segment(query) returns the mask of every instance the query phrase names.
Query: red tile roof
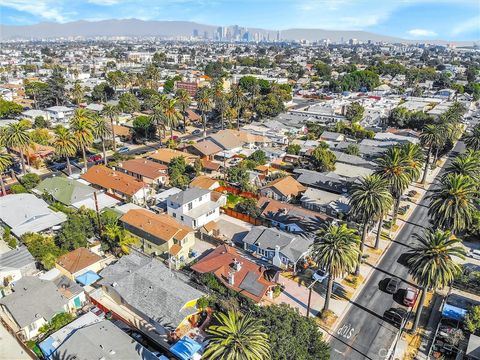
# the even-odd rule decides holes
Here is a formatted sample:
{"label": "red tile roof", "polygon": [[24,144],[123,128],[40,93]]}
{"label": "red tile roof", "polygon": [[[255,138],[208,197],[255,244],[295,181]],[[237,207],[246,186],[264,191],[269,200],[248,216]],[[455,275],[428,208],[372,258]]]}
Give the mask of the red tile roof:
{"label": "red tile roof", "polygon": [[145,186],[143,182],[138,180],[133,177],[118,171],[108,168],[103,165],[96,165],[88,169],[89,170],[84,174],[80,177],[90,183],[97,185],[105,189],[110,189],[129,196],[132,196]]}

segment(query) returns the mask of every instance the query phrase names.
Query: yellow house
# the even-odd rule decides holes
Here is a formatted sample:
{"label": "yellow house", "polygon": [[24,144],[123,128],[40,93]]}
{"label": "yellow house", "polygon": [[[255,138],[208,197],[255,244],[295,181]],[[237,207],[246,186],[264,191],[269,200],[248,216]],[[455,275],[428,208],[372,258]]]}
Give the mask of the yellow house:
{"label": "yellow house", "polygon": [[99,255],[86,248],[81,247],[59,257],[54,266],[64,275],[74,282],[76,277],[85,273],[88,271],[92,271],[96,273],[100,272],[105,266],[105,260]]}
{"label": "yellow house", "polygon": [[172,256],[181,261],[188,258],[189,253],[195,242],[195,237],[193,229],[180,224],[167,214],[157,214],[145,209],[133,209],[124,214],[120,219],[126,229],[135,236],[141,239],[143,250],[146,254],[162,255],[168,252]]}

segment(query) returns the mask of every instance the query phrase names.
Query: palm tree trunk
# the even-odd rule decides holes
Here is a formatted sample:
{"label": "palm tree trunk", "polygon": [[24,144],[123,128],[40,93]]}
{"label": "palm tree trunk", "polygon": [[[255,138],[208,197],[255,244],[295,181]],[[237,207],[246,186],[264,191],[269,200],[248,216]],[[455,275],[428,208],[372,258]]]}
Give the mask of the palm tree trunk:
{"label": "palm tree trunk", "polygon": [[363,228],[361,241],[360,244],[360,251],[359,253],[357,265],[354,275],[358,276],[360,273],[360,267],[363,254],[366,240],[368,232],[368,221],[365,221]]}
{"label": "palm tree trunk", "polygon": [[428,169],[430,161],[431,153],[431,145],[428,150],[427,157],[425,163],[424,171],[421,183],[424,184],[426,183],[426,178],[428,173]]}
{"label": "palm tree trunk", "polygon": [[25,175],[26,173],[26,168],[24,154],[23,150],[20,149],[19,154],[20,152],[20,156],[22,168],[22,174]]}
{"label": "palm tree trunk", "polygon": [[114,128],[114,124],[113,117],[110,118],[112,133],[113,149],[114,152],[116,152],[116,137]]}
{"label": "palm tree trunk", "polygon": [[381,232],[383,224],[383,218],[384,220],[383,214],[382,214],[379,220],[378,225],[376,237],[375,244],[375,249],[379,249],[379,245],[381,236]]}
{"label": "palm tree trunk", "polygon": [[205,112],[202,113],[203,121],[203,137],[205,140],[206,136],[206,117]]}
{"label": "palm tree trunk", "polygon": [[102,144],[102,149],[104,161],[104,165],[107,165],[107,159],[105,145],[105,139],[102,138],[101,140]]}
{"label": "palm tree trunk", "polygon": [[422,292],[418,305],[417,309],[413,326],[411,330],[412,333],[415,333],[417,329],[419,322],[422,310],[423,310],[423,308],[426,296],[427,290],[424,288],[422,288],[421,291]]}
{"label": "palm tree trunk", "polygon": [[186,133],[186,128],[187,124],[186,117],[186,111],[183,111],[183,120],[184,126],[183,133]]}
{"label": "palm tree trunk", "polygon": [[1,196],[5,196],[6,195],[6,191],[4,182],[3,178],[3,174],[0,174],[0,179],[1,193],[2,191]]}
{"label": "palm tree trunk", "polygon": [[82,154],[84,163],[84,168],[85,172],[87,171],[88,167],[87,168],[87,163],[86,150],[84,145],[81,146],[82,150]]}
{"label": "palm tree trunk", "polygon": [[66,156],[67,168],[69,176],[73,175],[72,174],[70,161],[68,156]]}
{"label": "palm tree trunk", "polygon": [[239,130],[240,126],[240,114],[238,111],[237,116],[237,130]]}
{"label": "palm tree trunk", "polygon": [[[162,128],[161,130],[160,126],[157,126],[159,139],[160,143],[160,146],[164,145],[162,143]],[[148,138],[148,130],[146,133],[146,137]]]}
{"label": "palm tree trunk", "polygon": [[395,200],[393,213],[392,222],[392,226],[395,225],[397,220],[400,203],[400,199],[401,195],[400,193],[396,198]]}
{"label": "palm tree trunk", "polygon": [[221,129],[224,130],[224,116],[222,111],[221,116]]}
{"label": "palm tree trunk", "polygon": [[170,132],[171,138],[169,139],[173,140],[173,126],[170,127]]}
{"label": "palm tree trunk", "polygon": [[329,305],[331,297],[333,290],[333,277],[330,272],[330,274],[328,277],[327,291],[326,294],[324,306],[322,312],[328,311],[329,309]]}

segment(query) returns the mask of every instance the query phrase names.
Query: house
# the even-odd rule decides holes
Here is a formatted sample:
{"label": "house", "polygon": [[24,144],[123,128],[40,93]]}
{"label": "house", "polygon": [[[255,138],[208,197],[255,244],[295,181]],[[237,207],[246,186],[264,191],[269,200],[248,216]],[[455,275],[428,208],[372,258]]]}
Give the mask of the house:
{"label": "house", "polygon": [[166,214],[157,214],[145,209],[133,209],[124,214],[120,219],[125,229],[144,241],[142,246],[144,253],[158,255],[169,254],[177,260],[183,261],[188,258],[191,249],[195,243],[195,237],[193,229],[183,225],[178,224],[172,217]]}
{"label": "house", "polygon": [[271,222],[271,225],[277,227],[282,230],[294,233],[306,233],[318,231],[318,230],[334,221],[334,219],[326,214],[310,210],[290,204],[264,197],[262,197],[258,200],[257,205],[261,211],[261,216]]}
{"label": "house", "polygon": [[20,246],[16,248],[1,254],[0,255],[0,283],[4,286],[17,281],[25,276],[33,276],[37,271],[35,259],[33,257],[25,246]]}
{"label": "house", "polygon": [[61,271],[56,268],[52,268],[52,269],[46,272],[39,275],[39,279],[50,281],[54,283],[57,287],[61,294],[66,298],[67,302],[67,307],[69,311],[74,312],[79,309],[83,307],[87,301],[85,292],[83,288],[76,282],[61,273]]}
{"label": "house", "polygon": [[108,320],[99,321],[84,325],[72,331],[60,342],[57,341],[53,343],[58,345],[49,359],[63,358],[61,359],[75,359],[79,360],[102,359],[156,360],[159,358],[112,322]]}
{"label": "house", "polygon": [[56,261],[55,266],[62,274],[75,281],[77,277],[89,271],[97,273],[105,267],[105,259],[88,249],[83,247],[80,247],[61,256]]}
{"label": "house", "polygon": [[[57,201],[65,205],[74,207],[78,209],[83,206],[93,210],[97,209],[101,210],[108,207],[113,207],[120,202],[116,199],[81,182],[73,179],[62,176],[55,176],[42,180],[33,191],[39,195],[48,194]],[[95,191],[96,193],[96,200],[95,197]]]}
{"label": "house", "polygon": [[153,161],[157,162],[161,164],[168,165],[172,159],[179,157],[184,157],[187,165],[193,165],[198,156],[184,152],[172,149],[166,148],[160,148],[154,152],[149,155],[149,159]]}
{"label": "house", "polygon": [[239,137],[235,135],[235,133],[229,130],[225,129],[218,132],[209,136],[207,139],[213,142],[217,145],[223,150],[227,153],[226,157],[231,157],[236,153],[240,152],[245,143]]}
{"label": "house", "polygon": [[345,195],[330,192],[318,189],[308,187],[301,197],[301,204],[303,208],[313,211],[318,212],[324,213],[330,216],[337,217],[342,217],[348,213],[350,208],[348,199]]}
{"label": "house", "polygon": [[310,246],[313,242],[313,239],[305,235],[288,233],[274,228],[268,228],[264,226],[254,226],[248,234],[243,239],[244,249],[270,262],[274,265],[282,269],[293,268],[296,272],[296,266],[299,260],[304,259],[306,255],[310,252]]}
{"label": "house", "polygon": [[373,174],[375,172],[371,168],[367,168],[362,166],[357,166],[345,163],[339,162],[335,164],[335,169],[333,173],[343,177],[350,178],[357,178],[362,177],[362,178]]}
{"label": "house", "polygon": [[192,154],[197,156],[211,160],[215,157],[214,156],[223,151],[223,149],[212,141],[208,140],[204,140],[196,143],[192,144],[187,147],[187,151]]}
{"label": "house", "polygon": [[282,178],[279,178],[269,183],[260,190],[260,195],[277,200],[288,202],[293,198],[295,198],[304,191],[306,188],[291,176],[287,176]]}
{"label": "house", "polygon": [[341,194],[347,194],[351,188],[354,183],[359,180],[355,177],[347,177],[339,175],[333,172],[322,172],[322,173],[310,170],[304,169],[295,169],[294,173],[298,174],[297,181],[305,186],[310,187],[316,188],[322,190],[333,192]]}
{"label": "house", "polygon": [[214,190],[220,187],[220,184],[218,180],[211,178],[207,176],[198,176],[192,180],[189,185],[189,187],[194,188],[192,187],[208,190]]}
{"label": "house", "polygon": [[269,272],[266,268],[250,260],[238,250],[228,245],[224,244],[219,246],[192,266],[191,269],[200,274],[209,273],[213,274],[216,278],[226,286],[234,290],[258,303],[262,302],[264,298],[272,299],[273,295],[272,291],[276,284],[274,280],[278,274]]}
{"label": "house", "polygon": [[196,307],[197,300],[206,294],[189,285],[189,278],[184,274],[171,270],[160,261],[133,250],[131,253],[122,257],[115,263],[102,270],[100,274],[102,278],[99,282],[105,294],[116,304],[133,312],[140,318],[155,327],[158,332],[167,331],[174,331],[183,324],[187,324],[198,311]]}
{"label": "house", "polygon": [[342,152],[333,150],[332,153],[333,152],[336,158],[336,165],[340,163],[366,168],[371,170],[375,170],[377,168],[377,164],[375,162],[367,160],[359,156],[352,155]]}
{"label": "house", "polygon": [[168,165],[162,164],[146,159],[140,158],[124,161],[117,164],[117,169],[147,184],[151,184],[159,186],[165,185],[168,181]]}
{"label": "house", "polygon": [[327,131],[324,131],[321,135],[319,139],[328,143],[339,142],[341,142],[345,140],[345,135],[340,133]]}
{"label": "house", "polygon": [[87,170],[87,172],[81,175],[81,179],[86,181],[95,186],[104,190],[110,194],[124,200],[132,199],[133,203],[141,204],[145,203],[150,193],[148,185],[141,181],[133,177],[122,172],[111,169],[103,165],[95,165]]}
{"label": "house", "polygon": [[31,120],[32,122],[38,117],[42,117],[46,120],[49,120],[49,113],[46,111],[33,109],[29,109],[29,110],[24,111],[21,113],[22,117],[23,118]]}
{"label": "house", "polygon": [[68,216],[61,212],[56,212],[50,209],[45,201],[36,197],[35,195],[27,193],[20,194],[11,194],[2,197],[0,203],[0,219],[3,224],[11,228],[11,233],[18,237],[28,232],[46,232],[66,221]]}
{"label": "house", "polygon": [[73,116],[75,110],[76,109],[63,106],[54,106],[50,107],[45,109],[45,110],[48,114],[48,119],[49,119],[54,123],[61,123],[66,124]]}
{"label": "house", "polygon": [[15,333],[19,335],[22,340],[27,341],[37,336],[39,332],[40,327],[50,321],[56,314],[69,311],[68,306],[68,299],[64,296],[53,282],[45,280],[32,276],[26,276],[17,281],[15,285],[12,293],[0,299],[0,315],[2,318]]}
{"label": "house", "polygon": [[208,190],[197,188],[189,188],[181,192],[170,196],[167,200],[167,213],[174,218],[180,223],[194,229],[198,229],[209,222],[217,219],[220,215],[220,207],[225,204],[225,197],[221,194],[216,193]]}
{"label": "house", "polygon": [[285,150],[281,148],[267,147],[265,147],[261,149],[265,154],[269,162],[270,162],[276,159],[283,159],[287,154]]}

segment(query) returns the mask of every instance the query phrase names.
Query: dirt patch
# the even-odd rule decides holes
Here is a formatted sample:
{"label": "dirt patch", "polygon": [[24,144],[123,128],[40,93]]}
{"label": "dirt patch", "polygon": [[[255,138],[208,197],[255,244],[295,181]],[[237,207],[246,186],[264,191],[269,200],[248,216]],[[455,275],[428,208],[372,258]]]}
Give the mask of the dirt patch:
{"label": "dirt patch", "polygon": [[319,312],[315,320],[317,323],[321,328],[329,330],[335,323],[338,317],[333,311],[329,310],[323,312]]}

